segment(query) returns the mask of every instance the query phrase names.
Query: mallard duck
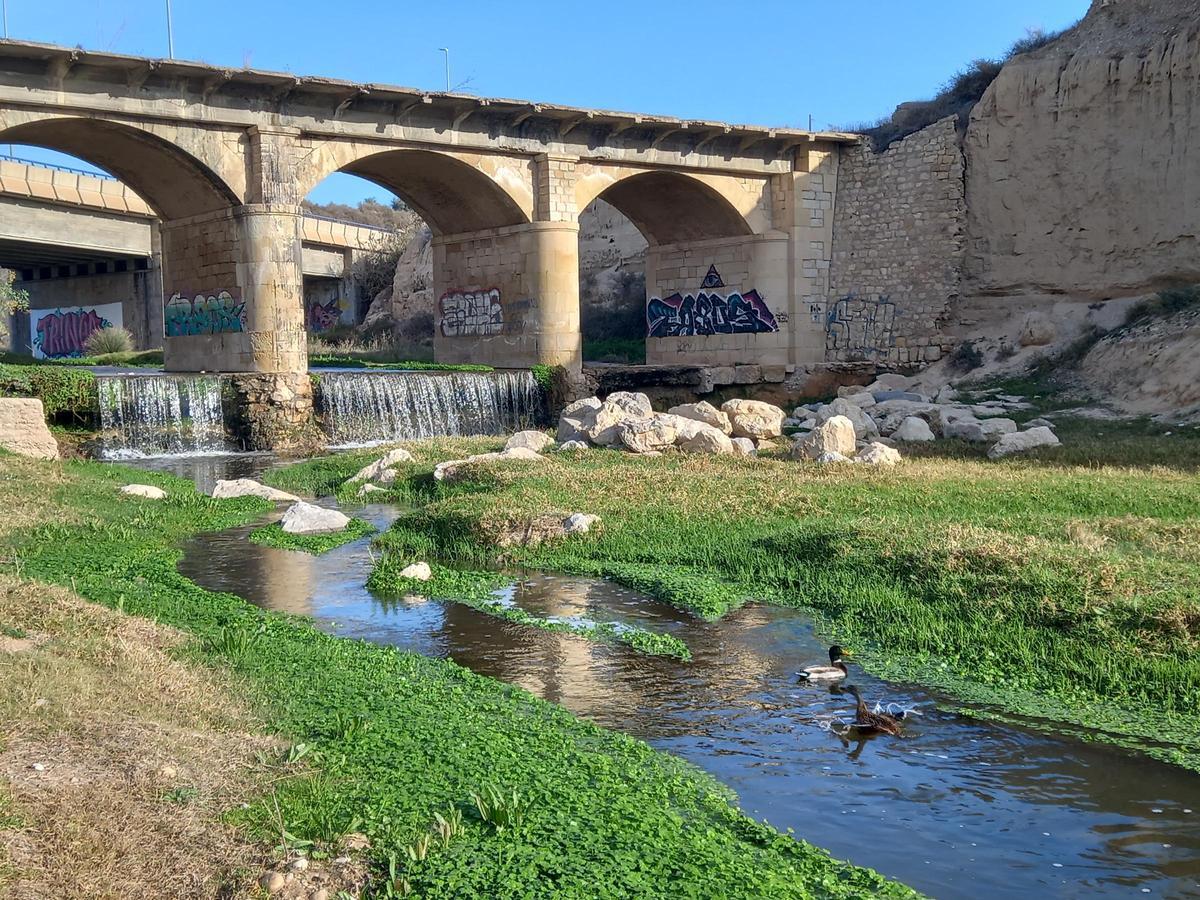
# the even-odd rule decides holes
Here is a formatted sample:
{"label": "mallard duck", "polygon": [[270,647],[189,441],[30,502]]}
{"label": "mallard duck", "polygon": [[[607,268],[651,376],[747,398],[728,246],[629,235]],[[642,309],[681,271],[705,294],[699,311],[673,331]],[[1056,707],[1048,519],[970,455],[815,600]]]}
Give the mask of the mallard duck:
{"label": "mallard duck", "polygon": [[856,716],[853,728],[858,734],[886,734],[900,736],[902,729],[900,717],[887,713],[869,710],[862,698],[857,686],[851,685],[845,689],[856,698]]}
{"label": "mallard duck", "polygon": [[845,654],[841,646],[835,645],[829,648],[830,665],[818,665],[809,667],[797,673],[801,680],[814,682],[819,681],[833,681],[845,678],[848,674],[848,669],[842,660]]}

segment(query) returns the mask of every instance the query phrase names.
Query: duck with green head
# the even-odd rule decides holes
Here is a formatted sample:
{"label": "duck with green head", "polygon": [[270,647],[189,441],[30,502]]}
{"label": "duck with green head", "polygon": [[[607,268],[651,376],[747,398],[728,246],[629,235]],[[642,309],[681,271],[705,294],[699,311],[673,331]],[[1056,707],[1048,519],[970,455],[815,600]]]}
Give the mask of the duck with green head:
{"label": "duck with green head", "polygon": [[817,665],[811,666],[797,673],[799,680],[811,682],[827,682],[836,681],[847,677],[849,671],[843,659],[849,655],[838,644],[829,648],[830,665]]}

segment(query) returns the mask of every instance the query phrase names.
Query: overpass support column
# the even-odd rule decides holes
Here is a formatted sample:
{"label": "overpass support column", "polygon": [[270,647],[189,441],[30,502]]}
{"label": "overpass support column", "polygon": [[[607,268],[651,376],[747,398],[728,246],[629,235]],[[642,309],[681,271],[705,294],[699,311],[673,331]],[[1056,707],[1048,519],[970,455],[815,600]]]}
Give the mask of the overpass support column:
{"label": "overpass support column", "polygon": [[439,362],[480,363],[502,368],[556,365],[578,374],[582,363],[579,315],[578,227],[574,201],[574,159],[544,156],[537,158],[535,222],[465,234],[435,236],[433,243],[433,275],[438,304],[436,315],[435,354]]}
{"label": "overpass support column", "polygon": [[793,364],[803,366],[820,364],[825,360],[827,324],[833,239],[834,206],[837,190],[839,153],[836,147],[820,149],[801,149],[796,152],[794,172],[776,177],[774,187],[774,217],[777,227],[786,229],[790,237],[791,292],[793,300],[790,357]]}
{"label": "overpass support column", "polygon": [[287,157],[289,133],[252,131],[250,144],[251,197],[255,202],[200,216],[163,223],[165,363],[168,371],[232,373],[236,428],[248,449],[279,449],[303,439],[312,422],[312,391],[308,373],[303,297],[301,215],[298,200],[289,194]]}

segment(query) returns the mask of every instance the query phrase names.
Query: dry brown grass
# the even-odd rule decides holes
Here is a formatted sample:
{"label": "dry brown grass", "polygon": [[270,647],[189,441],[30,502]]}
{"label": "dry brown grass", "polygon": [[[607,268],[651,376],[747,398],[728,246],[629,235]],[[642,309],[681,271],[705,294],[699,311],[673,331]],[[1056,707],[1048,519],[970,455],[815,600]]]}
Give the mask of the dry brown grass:
{"label": "dry brown grass", "polygon": [[[7,454],[0,458],[0,538],[17,531],[52,521],[65,522],[78,521],[77,516],[69,514],[52,500],[54,494],[73,480],[64,470],[61,463],[35,460]],[[39,487],[39,503],[29,503],[29,484],[36,481]]]}
{"label": "dry brown grass", "polygon": [[0,651],[0,888],[4,898],[188,898],[245,896],[266,862],[263,850],[242,840],[220,817],[239,802],[261,794],[266,773],[256,754],[274,748],[275,742],[254,732],[254,717],[219,676],[175,659],[170,652],[185,639],[177,631],[91,604],[61,589],[0,576],[0,625],[21,636]]}

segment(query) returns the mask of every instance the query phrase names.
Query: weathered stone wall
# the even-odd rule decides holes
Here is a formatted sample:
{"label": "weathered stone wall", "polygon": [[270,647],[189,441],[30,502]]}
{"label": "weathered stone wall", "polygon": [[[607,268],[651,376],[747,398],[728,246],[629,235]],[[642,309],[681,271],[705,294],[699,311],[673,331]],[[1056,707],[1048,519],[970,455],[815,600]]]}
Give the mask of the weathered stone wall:
{"label": "weathered stone wall", "polygon": [[938,360],[952,343],[941,327],[959,296],[966,216],[964,193],[964,161],[953,116],[906,138],[879,154],[866,143],[843,150],[839,171],[829,291],[825,309],[826,362],[868,361],[887,366],[916,366]]}
{"label": "weathered stone wall", "polygon": [[233,396],[231,430],[244,448],[251,451],[288,449],[302,447],[317,440],[313,415],[313,393],[312,382],[307,372],[237,374],[230,379]]}
{"label": "weathered stone wall", "polygon": [[647,363],[653,365],[787,365],[790,342],[788,242],[784,235],[718,239],[673,246],[650,246],[646,258],[647,308]]}
{"label": "weathered stone wall", "polygon": [[59,458],[58,446],[47,426],[42,402],[38,399],[0,398],[0,447],[19,455],[48,459]]}

